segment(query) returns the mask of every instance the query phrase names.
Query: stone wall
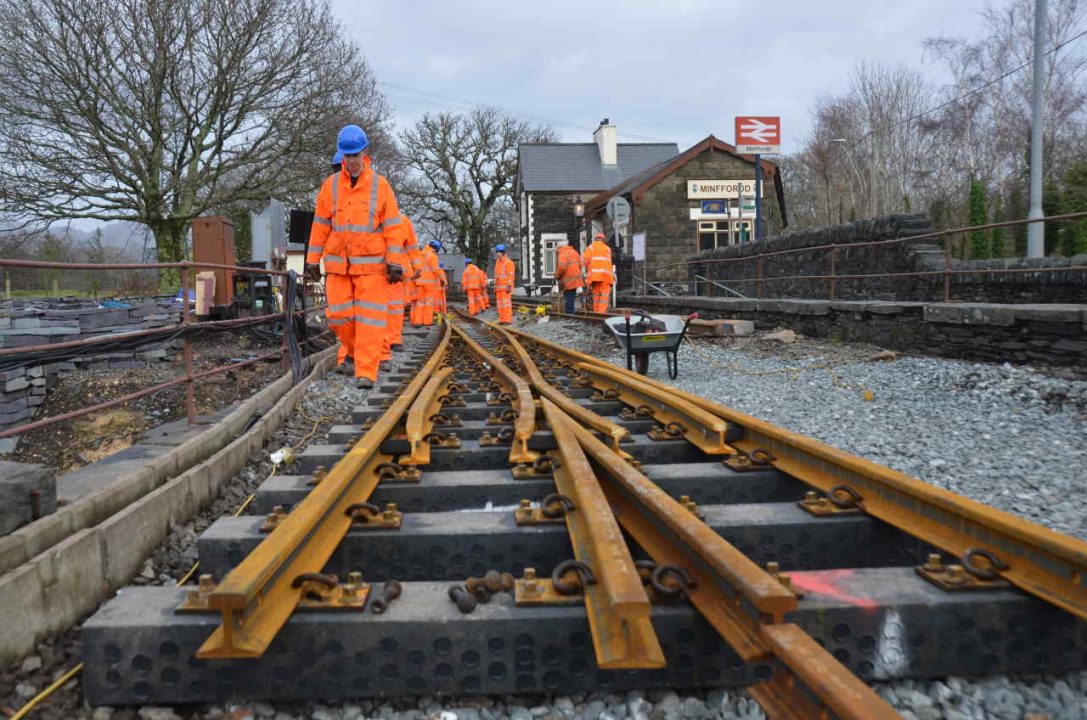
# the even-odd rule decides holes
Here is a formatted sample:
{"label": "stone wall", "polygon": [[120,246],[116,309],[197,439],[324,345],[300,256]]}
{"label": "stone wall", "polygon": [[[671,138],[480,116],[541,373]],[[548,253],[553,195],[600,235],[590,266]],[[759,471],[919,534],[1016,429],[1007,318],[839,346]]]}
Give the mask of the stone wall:
{"label": "stone wall", "polygon": [[[104,307],[93,301],[71,300],[15,300],[0,304],[0,348],[20,348],[65,342],[176,324],[180,320],[178,308],[170,304],[151,301],[136,301],[129,303],[111,303]],[[0,371],[0,430],[28,422],[37,407],[43,403],[47,388],[54,384],[59,373],[80,368],[89,369],[134,367],[165,358],[170,354],[173,344],[149,349],[80,355],[61,362],[23,366]],[[0,452],[4,451],[4,441],[0,441]]]}
{"label": "stone wall", "polygon": [[[701,200],[689,200],[687,196],[687,181],[710,179],[755,179],[754,165],[730,153],[710,150],[700,154],[651,187],[632,210],[633,232],[646,232],[646,264],[651,267],[683,262],[698,250],[696,221],[690,219],[689,208],[700,207]],[[764,174],[762,207],[766,224],[766,236],[772,237],[782,232],[781,214],[773,181]],[[682,266],[653,273],[655,277],[662,279],[683,280],[687,274]]]}
{"label": "stone wall", "polygon": [[[532,193],[532,208],[533,212],[532,227],[533,233],[530,239],[530,246],[532,254],[533,276],[537,284],[544,282],[543,273],[543,256],[542,233],[565,233],[568,240],[574,238],[574,223],[573,208],[576,195],[565,193]],[[521,262],[529,262],[524,257]]]}
{"label": "stone wall", "polygon": [[[775,298],[815,298],[840,300],[945,301],[945,253],[942,238],[928,238],[881,245],[851,247],[859,244],[930,234],[934,230],[925,216],[917,214],[887,216],[818,229],[787,234],[764,241],[708,251],[691,258],[688,280],[701,274],[748,297]],[[950,295],[951,301],[1040,303],[1059,302],[1081,303],[1087,300],[1087,255],[1071,258],[1011,259],[951,262],[951,270],[1024,269],[1063,268],[1060,272],[1032,272],[997,274],[956,273],[951,276]],[[838,275],[881,275],[891,273],[939,272],[929,276],[836,278],[831,296],[831,281],[820,276],[832,274]],[[685,286],[701,296],[724,296],[732,294],[721,288],[702,281]],[[774,279],[798,276],[802,279]]]}
{"label": "stone wall", "polygon": [[910,353],[994,362],[1026,363],[1066,367],[1087,378],[1087,304],[1012,304],[802,300],[635,296],[623,299],[623,304],[663,313],[682,314],[697,311],[705,319],[725,318],[753,320],[759,330],[787,327],[805,335],[854,342],[863,342]]}

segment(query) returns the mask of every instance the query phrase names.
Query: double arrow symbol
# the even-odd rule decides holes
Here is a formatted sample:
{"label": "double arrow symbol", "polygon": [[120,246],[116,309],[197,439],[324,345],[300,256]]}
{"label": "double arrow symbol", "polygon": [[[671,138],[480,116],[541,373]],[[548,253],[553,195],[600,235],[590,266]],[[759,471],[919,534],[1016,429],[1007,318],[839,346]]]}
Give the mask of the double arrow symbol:
{"label": "double arrow symbol", "polygon": [[751,118],[744,121],[746,123],[739,126],[744,135],[744,139],[750,139],[758,143],[767,144],[776,139],[778,131],[776,125],[764,123],[755,118]]}

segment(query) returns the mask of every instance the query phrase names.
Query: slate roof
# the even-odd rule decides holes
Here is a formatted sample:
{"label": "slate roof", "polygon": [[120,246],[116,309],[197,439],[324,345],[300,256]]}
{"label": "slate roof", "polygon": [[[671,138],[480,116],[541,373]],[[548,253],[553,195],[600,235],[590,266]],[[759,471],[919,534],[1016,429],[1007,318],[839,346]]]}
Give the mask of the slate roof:
{"label": "slate roof", "polygon": [[597,192],[614,186],[625,179],[678,154],[678,145],[674,143],[644,144],[617,144],[618,165],[602,166],[596,143],[549,143],[544,144],[520,144],[519,149],[519,179],[520,189],[527,192],[542,191]]}

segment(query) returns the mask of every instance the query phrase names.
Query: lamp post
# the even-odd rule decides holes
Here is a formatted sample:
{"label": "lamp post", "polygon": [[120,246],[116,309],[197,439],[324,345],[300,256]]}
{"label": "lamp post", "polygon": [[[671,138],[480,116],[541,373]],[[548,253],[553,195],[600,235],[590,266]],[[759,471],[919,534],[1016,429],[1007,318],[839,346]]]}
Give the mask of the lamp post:
{"label": "lamp post", "polygon": [[574,224],[574,230],[570,245],[578,250],[579,254],[581,252],[579,234],[583,222],[585,206],[580,195],[577,195],[573,206]]}

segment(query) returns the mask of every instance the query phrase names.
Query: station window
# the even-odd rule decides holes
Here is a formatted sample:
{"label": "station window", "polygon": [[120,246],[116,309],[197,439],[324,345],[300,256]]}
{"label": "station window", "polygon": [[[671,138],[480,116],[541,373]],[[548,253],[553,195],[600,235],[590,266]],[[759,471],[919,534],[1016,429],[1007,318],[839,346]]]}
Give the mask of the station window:
{"label": "station window", "polygon": [[733,220],[719,220],[717,221],[698,221],[698,251],[703,251],[747,242],[752,239],[751,230],[752,221],[746,220],[739,221]]}
{"label": "station window", "polygon": [[559,246],[567,241],[567,235],[563,233],[546,233],[541,236],[543,268],[543,277],[553,277],[555,272],[556,266],[557,251]]}

